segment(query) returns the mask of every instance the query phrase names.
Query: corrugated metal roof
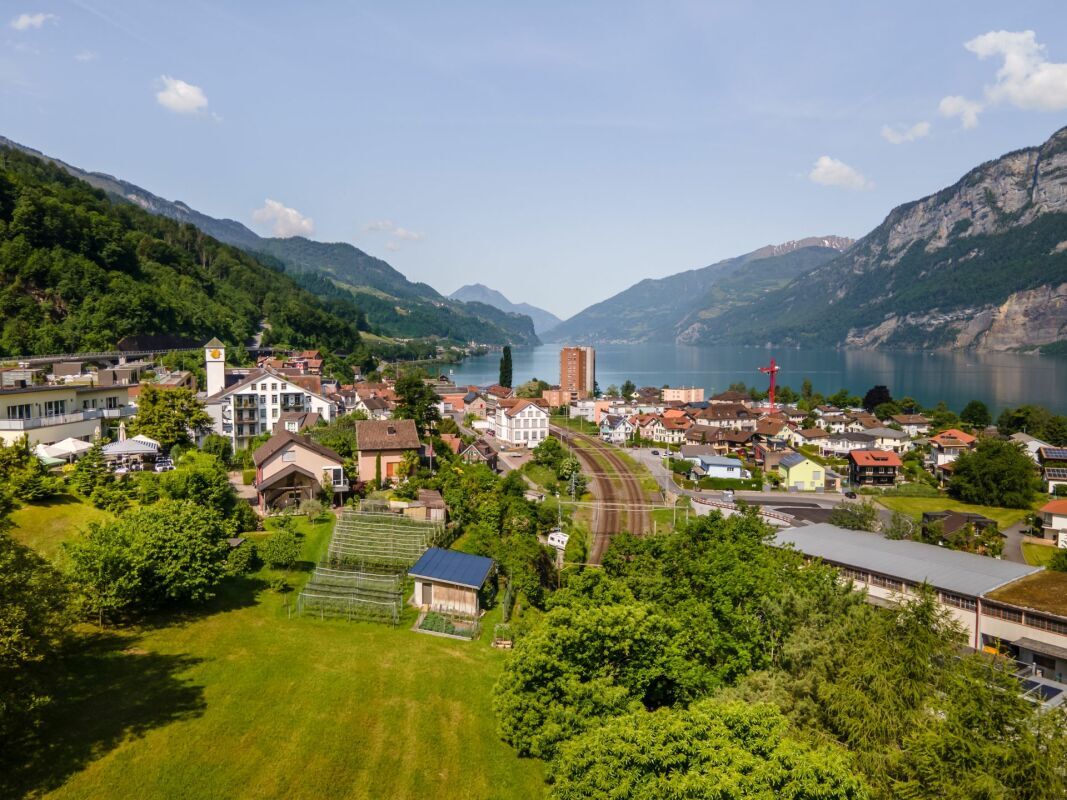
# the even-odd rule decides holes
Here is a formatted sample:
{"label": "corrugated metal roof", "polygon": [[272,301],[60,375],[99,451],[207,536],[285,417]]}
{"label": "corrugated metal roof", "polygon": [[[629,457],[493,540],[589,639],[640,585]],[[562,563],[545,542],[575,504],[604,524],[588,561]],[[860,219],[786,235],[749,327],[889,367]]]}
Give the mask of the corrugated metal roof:
{"label": "corrugated metal roof", "polygon": [[436,548],[429,548],[409,571],[409,576],[440,581],[456,585],[479,589],[485,581],[494,563],[492,559],[451,550]]}
{"label": "corrugated metal roof", "polygon": [[948,549],[939,546],[904,540],[890,540],[876,534],[849,530],[826,523],[780,530],[776,535],[777,544],[792,544],[799,552],[844,566],[873,572],[915,583],[927,582],[942,590],[975,597],[981,596],[999,587],[1040,570],[1041,568]]}

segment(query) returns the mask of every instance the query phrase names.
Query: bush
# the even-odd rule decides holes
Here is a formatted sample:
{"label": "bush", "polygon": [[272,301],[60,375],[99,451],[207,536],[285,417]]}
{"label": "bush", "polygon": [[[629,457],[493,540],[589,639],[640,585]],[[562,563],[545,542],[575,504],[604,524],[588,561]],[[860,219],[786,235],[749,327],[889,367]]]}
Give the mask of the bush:
{"label": "bush", "polygon": [[298,535],[291,525],[282,525],[268,537],[262,548],[262,558],[270,567],[289,569],[294,565],[300,556],[301,546]]}
{"label": "bush", "polygon": [[255,468],[246,468],[242,470],[242,477],[243,485],[249,486],[254,484],[257,472]]}
{"label": "bush", "polygon": [[239,546],[230,550],[226,560],[226,572],[230,575],[235,576],[255,571],[261,564],[255,544],[249,541],[245,541]]}
{"label": "bush", "polygon": [[888,496],[915,497],[938,497],[942,494],[936,487],[925,484],[917,483],[908,483],[885,489],[882,494]]}
{"label": "bush", "polygon": [[118,515],[128,509],[131,503],[123,481],[113,480],[99,485],[90,495],[90,502],[96,507]]}

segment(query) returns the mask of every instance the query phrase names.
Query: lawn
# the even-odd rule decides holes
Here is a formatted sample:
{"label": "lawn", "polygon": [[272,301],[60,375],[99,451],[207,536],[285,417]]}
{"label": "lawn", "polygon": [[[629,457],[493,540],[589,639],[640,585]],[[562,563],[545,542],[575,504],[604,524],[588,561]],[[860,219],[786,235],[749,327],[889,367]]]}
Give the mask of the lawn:
{"label": "lawn", "polygon": [[54,558],[59,551],[62,542],[72,538],[94,521],[103,521],[113,518],[110,513],[97,508],[70,494],[61,494],[42,503],[23,506],[12,513],[11,518],[15,525],[11,533],[15,539],[37,550],[48,558]]}
{"label": "lawn", "polygon": [[1034,566],[1046,566],[1057,552],[1058,548],[1050,546],[1036,544],[1023,541],[1021,545],[1023,556],[1027,563]]}
{"label": "lawn", "polygon": [[[268,571],[249,578],[232,581],[209,609],[180,618],[161,620],[134,631],[89,631],[73,663],[72,676],[44,729],[45,746],[35,750],[38,758],[20,778],[23,788],[50,798],[422,798],[430,796],[476,798],[540,797],[544,787],[541,761],[520,759],[498,739],[490,694],[506,653],[489,648],[490,634],[470,643],[411,632],[415,613],[409,609],[400,628],[287,616],[287,598],[266,589]],[[306,536],[303,567],[308,570],[328,540],[329,524],[300,523]],[[294,571],[289,582],[301,584],[307,571]]]}
{"label": "lawn", "polygon": [[948,497],[917,497],[879,496],[876,502],[893,511],[898,511],[917,519],[921,518],[922,513],[929,511],[954,510],[981,514],[996,521],[1000,529],[1003,530],[1021,521],[1030,513],[1030,509],[1013,509],[989,506],[966,504]]}

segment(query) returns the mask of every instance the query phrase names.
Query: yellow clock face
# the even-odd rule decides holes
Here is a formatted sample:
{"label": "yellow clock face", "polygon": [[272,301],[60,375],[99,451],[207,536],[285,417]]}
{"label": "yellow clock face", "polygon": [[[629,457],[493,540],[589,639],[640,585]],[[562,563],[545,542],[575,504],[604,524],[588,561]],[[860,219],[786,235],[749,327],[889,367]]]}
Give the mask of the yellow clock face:
{"label": "yellow clock face", "polygon": [[220,358],[220,352],[218,349],[214,349],[210,352],[211,358],[216,359]]}

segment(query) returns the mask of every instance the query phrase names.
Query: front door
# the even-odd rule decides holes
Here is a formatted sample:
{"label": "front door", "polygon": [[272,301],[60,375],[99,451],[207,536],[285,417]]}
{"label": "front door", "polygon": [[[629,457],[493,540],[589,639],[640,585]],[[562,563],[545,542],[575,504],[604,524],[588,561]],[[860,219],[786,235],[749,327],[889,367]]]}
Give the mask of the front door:
{"label": "front door", "polygon": [[422,598],[421,605],[428,606],[432,605],[432,584],[428,583],[422,583]]}

